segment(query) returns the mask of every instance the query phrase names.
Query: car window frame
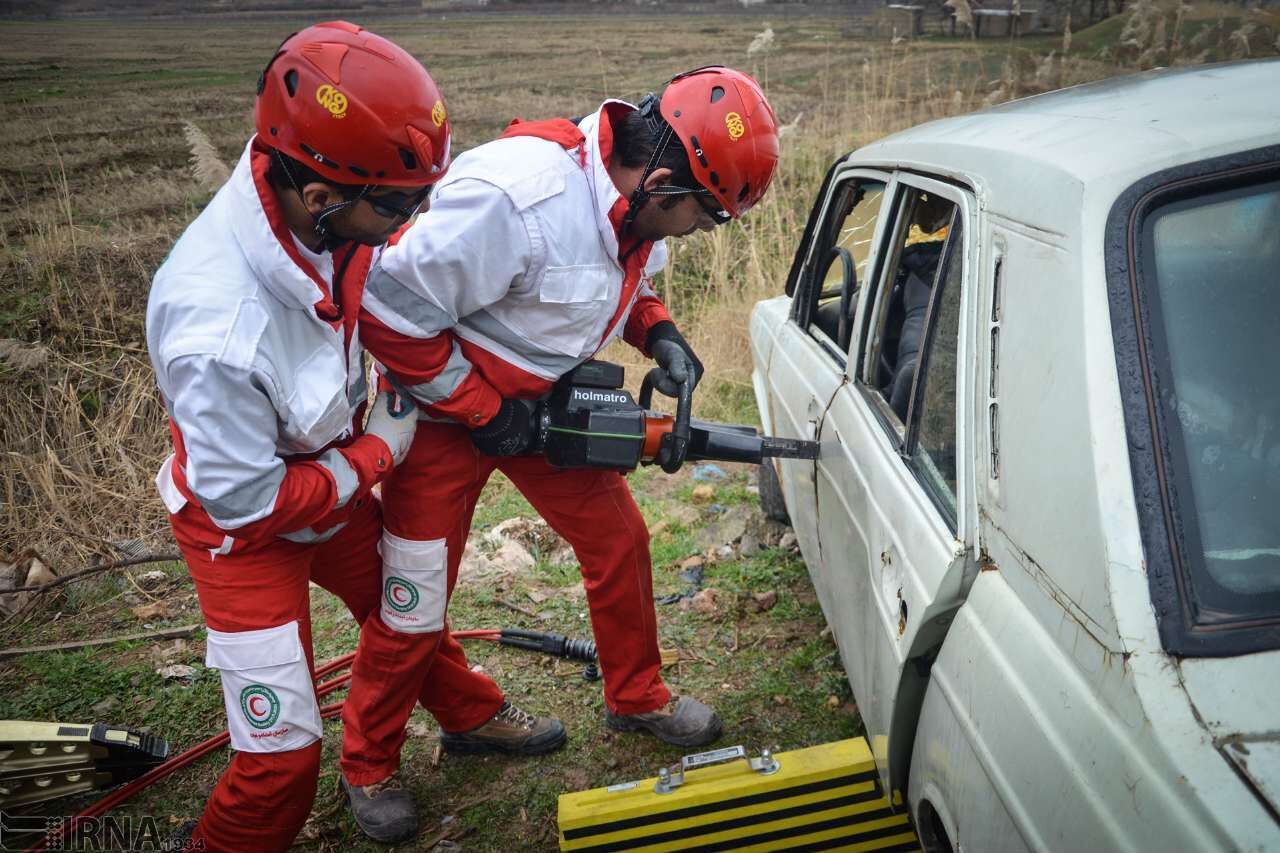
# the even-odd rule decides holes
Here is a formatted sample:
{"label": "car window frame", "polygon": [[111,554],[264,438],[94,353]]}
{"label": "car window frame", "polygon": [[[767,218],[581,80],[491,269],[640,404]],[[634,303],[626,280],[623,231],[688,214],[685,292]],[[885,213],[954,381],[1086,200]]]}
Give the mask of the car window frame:
{"label": "car window frame", "polygon": [[837,370],[844,371],[849,361],[850,352],[857,346],[862,300],[867,290],[866,282],[859,282],[858,302],[855,312],[849,351],[842,351],[837,343],[819,329],[813,329],[813,319],[817,298],[815,291],[823,283],[819,275],[825,275],[826,269],[818,255],[819,247],[826,244],[832,214],[841,192],[851,181],[862,179],[884,183],[884,189],[867,266],[870,280],[877,278],[883,253],[884,233],[887,206],[895,194],[895,172],[840,163],[833,169],[824,185],[820,209],[805,230],[809,243],[803,248],[804,256],[795,268],[792,305],[790,317],[806,335],[813,339],[832,360]]}
{"label": "car window frame", "polygon": [[[892,205],[892,216],[882,216],[880,228],[882,236],[874,288],[863,284],[852,344],[858,355],[846,366],[847,377],[882,427],[884,438],[919,485],[941,521],[957,536],[968,539],[972,535],[968,493],[973,474],[969,450],[971,426],[966,419],[974,385],[973,359],[965,357],[971,338],[969,328],[972,302],[977,298],[979,261],[975,201],[972,189],[913,172],[894,172],[893,195],[885,202]],[[887,300],[878,299],[897,265],[898,247],[908,226],[906,214],[906,195],[912,190],[938,194],[955,204],[951,226],[960,218],[962,259],[960,316],[957,334],[957,363],[955,421],[957,451],[955,513],[935,493],[934,484],[928,481],[913,456],[919,431],[917,407],[918,396],[922,391],[919,380],[931,356],[935,330],[934,314],[938,298],[937,284],[954,250],[950,238],[940,258],[925,324],[925,341],[913,381],[906,422],[901,421],[867,375],[873,338],[872,330],[887,306]]]}
{"label": "car window frame", "polygon": [[1143,241],[1147,217],[1180,197],[1209,194],[1236,185],[1276,179],[1280,174],[1280,146],[1267,146],[1167,168],[1137,181],[1117,197],[1107,217],[1104,259],[1118,381],[1126,431],[1130,470],[1151,600],[1163,649],[1170,654],[1188,657],[1218,657],[1280,649],[1280,614],[1237,622],[1200,618],[1191,584],[1191,562],[1196,558],[1188,552],[1184,529],[1189,508],[1176,502],[1180,465],[1171,442],[1173,431],[1158,402],[1168,391],[1158,373],[1163,343],[1146,284],[1155,280],[1145,273],[1148,255]]}
{"label": "car window frame", "polygon": [[[918,452],[922,418],[916,411],[923,401],[925,383],[920,380],[927,375],[938,330],[935,314],[941,301],[946,295],[946,272],[957,250],[964,253],[969,236],[965,229],[962,205],[957,205],[948,224],[949,234],[939,259],[925,321],[924,338],[918,363],[912,382],[902,456],[954,532],[958,531],[958,514],[961,497],[959,474],[960,440],[960,413],[964,408],[961,394],[960,371],[962,339],[960,333],[964,323],[963,305],[965,296],[966,270],[962,253],[960,277],[961,295],[961,308],[957,319],[955,423],[957,460],[955,508],[943,504],[944,498],[938,494],[938,485],[925,474]],[[958,222],[960,230],[960,241],[951,240]]]}

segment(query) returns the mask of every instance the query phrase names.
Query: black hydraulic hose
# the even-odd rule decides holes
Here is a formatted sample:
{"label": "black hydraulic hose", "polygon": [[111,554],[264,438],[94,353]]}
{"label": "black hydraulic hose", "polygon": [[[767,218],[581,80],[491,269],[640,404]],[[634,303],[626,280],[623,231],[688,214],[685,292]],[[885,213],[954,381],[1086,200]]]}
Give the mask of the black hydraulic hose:
{"label": "black hydraulic hose", "polygon": [[513,628],[501,629],[498,640],[501,645],[506,645],[587,663],[594,663],[597,659],[595,641],[570,638],[563,635]]}

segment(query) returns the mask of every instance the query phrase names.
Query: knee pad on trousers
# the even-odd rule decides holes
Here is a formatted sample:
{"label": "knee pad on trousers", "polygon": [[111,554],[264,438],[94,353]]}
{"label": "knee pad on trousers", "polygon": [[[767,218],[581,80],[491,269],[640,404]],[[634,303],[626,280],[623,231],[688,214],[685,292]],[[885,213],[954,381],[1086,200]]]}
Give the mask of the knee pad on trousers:
{"label": "knee pad on trousers", "polygon": [[442,630],[448,597],[447,545],[445,539],[425,540],[405,539],[384,531],[379,547],[382,558],[383,591],[380,615],[383,622],[389,629],[399,633],[428,633]]}
{"label": "knee pad on trousers", "polygon": [[245,752],[280,752],[305,748],[322,737],[322,722],[308,663],[300,638],[297,620],[273,628],[239,632],[208,630],[206,666],[220,671],[231,743],[235,749]]}

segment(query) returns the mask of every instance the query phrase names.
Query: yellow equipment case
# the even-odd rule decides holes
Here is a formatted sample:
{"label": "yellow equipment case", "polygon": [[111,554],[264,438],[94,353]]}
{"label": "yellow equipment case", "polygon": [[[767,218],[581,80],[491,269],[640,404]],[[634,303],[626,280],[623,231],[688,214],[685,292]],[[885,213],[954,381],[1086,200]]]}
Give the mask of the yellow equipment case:
{"label": "yellow equipment case", "polygon": [[864,739],[858,738],[772,755],[767,751],[750,758],[742,745],[684,757],[678,767],[660,769],[658,777],[559,796],[560,850],[605,853],[612,851],[701,851],[917,851],[921,849],[900,794],[895,791],[891,799],[883,791],[870,749]]}

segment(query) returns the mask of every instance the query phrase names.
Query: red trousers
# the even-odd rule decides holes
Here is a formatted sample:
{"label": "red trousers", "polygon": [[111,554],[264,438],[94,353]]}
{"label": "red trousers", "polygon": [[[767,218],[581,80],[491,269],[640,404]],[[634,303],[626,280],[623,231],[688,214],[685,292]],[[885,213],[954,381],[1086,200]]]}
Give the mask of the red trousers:
{"label": "red trousers", "polygon": [[[492,458],[479,453],[461,425],[421,422],[408,457],[382,485],[384,521],[388,538],[422,544],[442,543],[445,601],[453,589],[478,496],[493,470],[500,470],[513,482],[548,523],[571,544],[580,562],[609,708],[620,714],[645,713],[665,705],[671,696],[661,679],[647,527],[622,475],[612,471],[555,469],[539,457]],[[402,729],[418,696],[446,731],[466,731],[483,724],[500,706],[503,694],[488,676],[470,671],[462,647],[450,636],[447,622],[437,632],[399,633],[382,618],[372,618],[361,626],[361,652],[366,644],[396,648],[394,664],[384,655],[378,659],[385,672],[397,674],[377,686],[384,701],[398,710]],[[376,746],[393,741],[379,737],[363,766],[371,782],[397,768],[399,752],[377,756]],[[359,783],[357,767],[343,755],[348,780]],[[393,551],[384,540],[384,556]]]}
{"label": "red trousers", "polygon": [[[209,632],[209,663],[220,667],[236,753],[210,795],[193,839],[203,841],[209,853],[266,853],[287,850],[310,813],[318,781],[321,751],[318,713],[313,720],[304,719],[315,707],[309,604],[310,580],[340,597],[361,624],[377,610],[382,595],[382,562],[377,549],[382,527],[378,501],[364,497],[346,526],[325,543],[300,544],[276,538],[260,543],[243,543],[228,554],[213,554],[222,537],[199,508],[189,504],[170,520],[194,581]],[[362,650],[374,660],[358,662],[344,710],[344,756],[371,749],[370,738],[388,738],[373,751],[399,750],[405,725],[363,681],[370,678],[381,682],[376,644],[362,643]],[[263,752],[244,749],[245,744],[263,744]],[[290,733],[291,716],[304,718]],[[236,743],[237,724],[245,735]],[[288,743],[270,743],[278,735]],[[396,649],[382,650],[393,658]]]}

